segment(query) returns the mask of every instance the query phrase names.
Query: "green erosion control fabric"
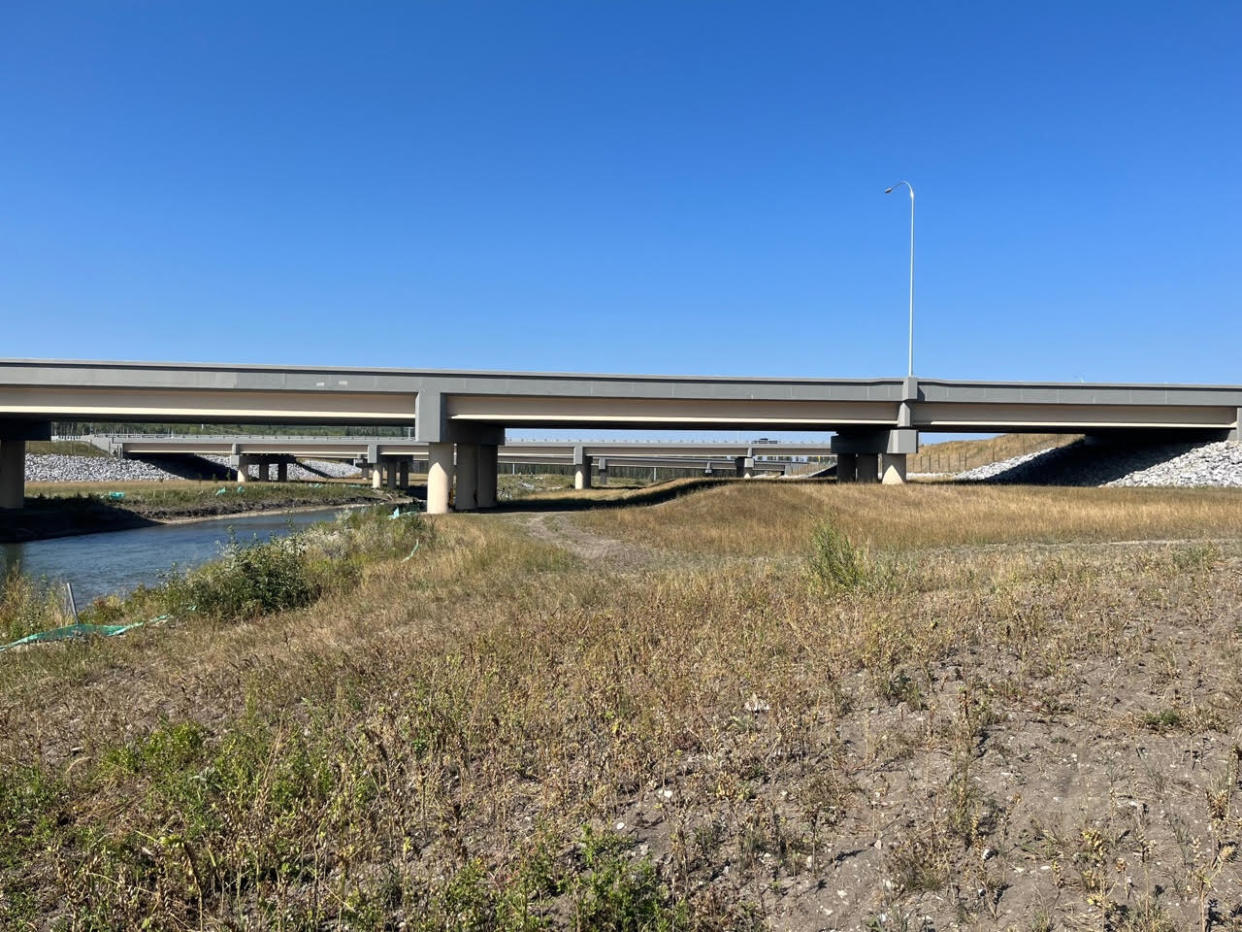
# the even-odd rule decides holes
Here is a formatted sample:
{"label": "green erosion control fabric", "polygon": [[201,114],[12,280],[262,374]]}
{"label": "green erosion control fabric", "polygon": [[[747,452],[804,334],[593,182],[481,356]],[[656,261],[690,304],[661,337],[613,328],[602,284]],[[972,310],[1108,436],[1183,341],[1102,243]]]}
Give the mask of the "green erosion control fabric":
{"label": "green erosion control fabric", "polygon": [[[0,652],[19,646],[37,643],[63,640],[76,637],[95,636],[109,637],[122,634],[129,630],[142,626],[149,622],[137,622],[132,624],[116,625],[101,625],[81,623],[35,633],[0,647]],[[152,619],[150,624],[167,619],[167,615]]]}

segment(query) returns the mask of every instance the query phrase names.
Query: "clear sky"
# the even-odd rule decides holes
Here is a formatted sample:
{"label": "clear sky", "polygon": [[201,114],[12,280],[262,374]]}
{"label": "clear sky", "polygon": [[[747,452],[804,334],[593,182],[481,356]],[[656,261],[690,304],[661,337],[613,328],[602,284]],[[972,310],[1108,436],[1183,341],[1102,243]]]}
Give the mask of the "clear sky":
{"label": "clear sky", "polygon": [[1242,51],[1242,3],[1044,3],[518,2],[20,2],[0,3],[0,356],[835,377],[896,376],[905,373],[909,199],[882,190],[903,177],[917,189],[916,372],[927,377],[1242,383]]}

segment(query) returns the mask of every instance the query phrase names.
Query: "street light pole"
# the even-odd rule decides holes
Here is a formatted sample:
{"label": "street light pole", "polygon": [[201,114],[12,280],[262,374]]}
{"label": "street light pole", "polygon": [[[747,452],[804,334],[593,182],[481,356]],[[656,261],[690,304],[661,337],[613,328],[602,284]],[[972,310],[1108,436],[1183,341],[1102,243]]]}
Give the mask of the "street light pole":
{"label": "street light pole", "polygon": [[915,208],[915,193],[911,184],[906,181],[900,181],[885,190],[884,194],[890,194],[895,190],[903,185],[909,190],[911,211],[910,220],[910,261],[909,284],[909,328],[908,351],[908,376],[914,376],[913,362],[914,306],[914,230]]}

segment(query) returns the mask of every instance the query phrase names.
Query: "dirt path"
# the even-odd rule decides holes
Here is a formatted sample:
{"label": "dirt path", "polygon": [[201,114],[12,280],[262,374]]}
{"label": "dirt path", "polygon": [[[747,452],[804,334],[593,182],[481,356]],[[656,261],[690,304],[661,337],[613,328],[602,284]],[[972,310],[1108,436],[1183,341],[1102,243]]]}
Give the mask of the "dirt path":
{"label": "dirt path", "polygon": [[588,561],[607,561],[614,569],[636,569],[651,564],[656,558],[655,552],[647,547],[601,535],[577,525],[572,519],[573,512],[533,512],[535,513],[511,515],[511,519],[535,539],[550,543]]}

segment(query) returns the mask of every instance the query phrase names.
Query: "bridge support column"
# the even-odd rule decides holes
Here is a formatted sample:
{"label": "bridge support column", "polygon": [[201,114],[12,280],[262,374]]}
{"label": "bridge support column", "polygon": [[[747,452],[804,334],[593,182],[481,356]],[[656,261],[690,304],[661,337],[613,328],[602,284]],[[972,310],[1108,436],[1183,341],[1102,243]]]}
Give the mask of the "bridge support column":
{"label": "bridge support column", "polygon": [[25,466],[25,454],[26,444],[25,440],[0,438],[0,509],[20,509],[24,507]]}
{"label": "bridge support column", "polygon": [[477,477],[477,499],[479,508],[492,508],[496,506],[497,502],[498,470],[498,446],[494,444],[481,444],[478,448]]}
{"label": "bridge support column", "polygon": [[446,514],[449,509],[449,498],[454,476],[454,446],[450,443],[430,443],[428,447],[427,514]]}
{"label": "bridge support column", "polygon": [[287,459],[281,458],[277,464],[277,472],[276,481],[282,483],[288,482],[288,468],[289,464]]}
{"label": "bridge support column", "polygon": [[236,480],[239,484],[243,484],[249,481],[249,477],[248,472],[251,460],[250,456],[244,454],[240,454],[233,457],[230,465],[236,472]]}
{"label": "bridge support column", "polygon": [[397,466],[398,472],[398,486],[400,490],[408,490],[410,484],[409,480],[411,459],[407,458],[402,458]]}
{"label": "bridge support column", "polygon": [[744,477],[745,473],[745,457],[735,457],[734,461],[735,473],[735,477],[740,478]]}
{"label": "bridge support column", "polygon": [[880,455],[880,477],[883,485],[898,485],[906,483],[907,455],[903,453],[895,454],[885,453]]}
{"label": "bridge support column", "polygon": [[743,460],[743,470],[742,474],[745,479],[753,479],[755,475],[755,461],[754,457],[745,457]]}
{"label": "bridge support column", "polygon": [[383,466],[381,462],[376,462],[371,465],[370,471],[371,487],[374,489],[381,489],[383,486]]}
{"label": "bridge support column", "polygon": [[582,446],[575,446],[573,455],[574,477],[574,490],[582,490],[591,488],[591,479],[592,457],[585,455]]}
{"label": "bridge support column", "polygon": [[396,491],[398,484],[398,465],[395,460],[389,459],[385,464],[385,473],[386,485],[389,490]]}
{"label": "bridge support column", "polygon": [[597,469],[597,476],[599,487],[605,487],[608,483],[608,468],[607,459],[600,458]]}
{"label": "bridge support column", "polygon": [[918,431],[900,427],[895,429],[869,429],[837,434],[832,441],[832,449],[838,458],[837,474],[839,482],[856,481],[866,483],[881,481],[885,484],[902,484],[905,480],[907,455],[918,451]]}
{"label": "bridge support column", "polygon": [[459,443],[455,446],[457,451],[456,474],[456,488],[454,500],[454,510],[460,512],[473,511],[478,509],[478,491],[479,449],[477,444],[469,443]]}

